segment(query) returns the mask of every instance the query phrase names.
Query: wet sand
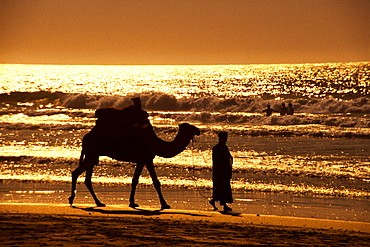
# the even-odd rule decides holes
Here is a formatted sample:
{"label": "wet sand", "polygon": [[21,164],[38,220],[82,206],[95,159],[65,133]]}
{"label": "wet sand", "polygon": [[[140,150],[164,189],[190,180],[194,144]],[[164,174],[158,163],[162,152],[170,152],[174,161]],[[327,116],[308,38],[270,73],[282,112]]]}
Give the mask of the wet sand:
{"label": "wet sand", "polygon": [[91,205],[79,204],[73,206],[44,204],[6,203],[0,203],[0,238],[2,245],[25,246],[143,246],[147,245],[158,246],[208,246],[212,245],[244,246],[248,245],[258,246],[366,246],[370,241],[370,223],[360,222],[302,218],[265,215],[239,214],[227,214],[216,211],[182,210],[171,209],[162,211],[151,208],[142,208],[134,209],[124,206],[91,207]]}
{"label": "wet sand", "polygon": [[[239,192],[233,191],[234,203],[230,205],[236,212],[247,214],[271,215],[297,217],[335,220],[354,221],[370,223],[370,213],[369,200],[363,200],[354,198],[338,197],[325,197],[279,193]],[[0,203],[55,204],[62,204],[67,205],[70,194],[70,183],[28,182],[21,182],[2,182],[0,188]],[[203,189],[196,190],[169,188],[164,187],[163,190],[164,197],[173,209],[210,211],[212,208],[208,203],[209,197],[211,197],[211,190]],[[129,205],[129,196],[131,187],[119,185],[114,186],[95,183],[94,188],[100,200],[107,205],[120,206],[124,207]],[[160,208],[158,197],[155,190],[152,186],[139,186],[136,193],[136,202],[141,206],[156,209]],[[74,203],[94,206],[94,202],[90,194],[87,190],[84,184],[79,184],[77,188],[78,189]]]}

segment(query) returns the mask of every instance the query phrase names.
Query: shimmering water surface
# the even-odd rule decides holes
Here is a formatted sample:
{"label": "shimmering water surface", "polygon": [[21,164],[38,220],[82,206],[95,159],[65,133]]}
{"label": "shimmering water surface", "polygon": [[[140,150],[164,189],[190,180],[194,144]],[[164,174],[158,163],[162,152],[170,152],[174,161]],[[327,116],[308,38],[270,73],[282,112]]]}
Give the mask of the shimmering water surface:
{"label": "shimmering water surface", "polygon": [[[157,173],[164,188],[186,189],[198,193],[201,200],[210,195],[211,183],[211,149],[217,142],[217,132],[222,130],[230,133],[228,144],[234,158],[232,186],[238,201],[249,204],[243,193],[283,194],[287,196],[299,195],[308,198],[341,198],[345,200],[358,200],[369,206],[370,191],[370,95],[370,63],[328,64],[264,65],[176,66],[72,66],[50,65],[0,65],[0,176],[4,190],[0,202],[16,200],[16,195],[27,195],[36,190],[44,197],[63,192],[70,182],[70,172],[76,167],[80,153],[81,139],[95,124],[94,111],[100,107],[124,107],[132,103],[130,99],[139,95],[158,136],[169,141],[175,137],[178,123],[188,122],[200,128],[202,133],[185,151],[173,158],[155,158]],[[135,164],[115,161],[101,156],[100,165],[96,167],[93,180],[98,186],[129,187]],[[268,118],[261,112],[269,104],[278,111],[282,103],[292,103],[296,113],[292,116],[280,116],[277,112]],[[53,189],[14,190],[8,183],[40,183],[49,184]],[[151,186],[151,180],[145,171],[140,180],[141,185]],[[364,220],[369,211],[368,206],[361,206]]]}

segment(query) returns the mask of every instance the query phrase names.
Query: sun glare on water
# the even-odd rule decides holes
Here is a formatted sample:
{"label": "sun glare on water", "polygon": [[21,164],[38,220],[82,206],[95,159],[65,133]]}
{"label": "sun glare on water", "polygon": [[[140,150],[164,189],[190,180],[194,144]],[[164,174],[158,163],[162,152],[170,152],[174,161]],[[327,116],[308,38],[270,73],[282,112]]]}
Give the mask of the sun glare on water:
{"label": "sun glare on water", "polygon": [[148,93],[162,93],[175,96],[176,98],[213,96],[221,98],[240,97],[253,97],[267,95],[300,95],[304,97],[323,97],[334,94],[364,94],[369,84],[369,72],[365,63],[351,64],[325,64],[269,65],[236,65],[168,66],[114,66],[48,65],[0,65],[0,79],[2,83],[0,93],[19,92],[35,92],[42,91],[51,92],[76,93],[92,95],[126,95]]}

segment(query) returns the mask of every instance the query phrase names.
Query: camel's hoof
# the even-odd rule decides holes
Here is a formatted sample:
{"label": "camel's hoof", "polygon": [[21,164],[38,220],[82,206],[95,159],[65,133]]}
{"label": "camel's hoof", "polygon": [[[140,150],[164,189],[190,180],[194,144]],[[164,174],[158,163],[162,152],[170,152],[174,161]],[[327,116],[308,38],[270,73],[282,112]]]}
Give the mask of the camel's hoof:
{"label": "camel's hoof", "polygon": [[100,207],[106,207],[106,205],[102,203],[97,203],[97,205],[95,206]]}
{"label": "camel's hoof", "polygon": [[71,204],[72,206],[74,199],[74,197],[72,196],[68,198],[70,206]]}
{"label": "camel's hoof", "polygon": [[214,212],[215,211],[218,210],[218,209],[215,204],[215,202],[213,199],[209,201],[209,205],[210,203],[213,207]]}
{"label": "camel's hoof", "polygon": [[129,207],[134,208],[140,207],[139,206],[139,205],[135,203],[131,203],[130,202]]}
{"label": "camel's hoof", "polygon": [[232,210],[233,209],[227,206],[224,206],[224,208],[223,212],[227,213],[225,212],[231,212]]}
{"label": "camel's hoof", "polygon": [[166,204],[161,206],[161,210],[168,209],[172,208],[169,206],[171,205]]}

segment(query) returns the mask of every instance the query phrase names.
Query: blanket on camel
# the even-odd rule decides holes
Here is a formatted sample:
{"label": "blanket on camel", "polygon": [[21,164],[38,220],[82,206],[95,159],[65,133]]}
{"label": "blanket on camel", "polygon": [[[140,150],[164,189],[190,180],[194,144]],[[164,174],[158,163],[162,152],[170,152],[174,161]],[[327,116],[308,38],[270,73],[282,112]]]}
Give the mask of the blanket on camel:
{"label": "blanket on camel", "polygon": [[119,137],[138,136],[147,135],[153,132],[153,128],[148,118],[149,117],[148,113],[144,110],[140,108],[135,105],[131,105],[122,109],[112,108],[101,108],[95,111],[95,115],[97,118],[96,124],[92,131],[95,135],[103,137]]}

